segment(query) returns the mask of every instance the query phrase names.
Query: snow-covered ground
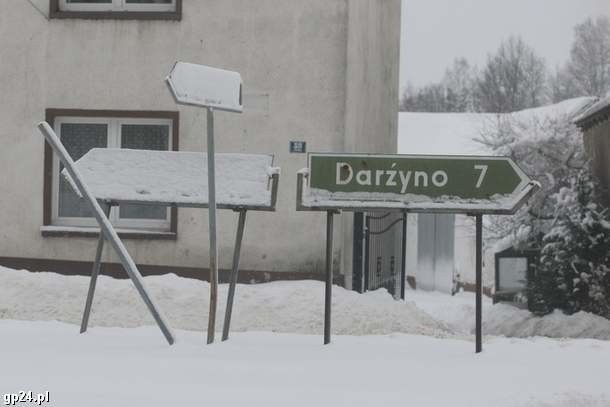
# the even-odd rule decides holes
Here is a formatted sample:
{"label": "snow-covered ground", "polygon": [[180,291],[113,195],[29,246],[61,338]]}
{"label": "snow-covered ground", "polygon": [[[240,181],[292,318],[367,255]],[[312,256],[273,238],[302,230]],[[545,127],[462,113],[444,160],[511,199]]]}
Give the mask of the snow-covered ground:
{"label": "snow-covered ground", "polygon": [[156,328],[97,328],[80,337],[75,326],[56,322],[30,322],[0,321],[1,347],[0,394],[31,390],[37,392],[50,391],[51,406],[66,407],[79,406],[188,406],[192,405],[241,406],[351,406],[387,406],[391,405],[471,407],[484,406],[511,407],[607,407],[610,403],[608,380],[610,361],[610,343],[592,340],[558,341],[547,339],[520,340],[494,339],[487,342],[483,354],[475,355],[470,341],[398,334],[379,336],[336,336],[330,346],[322,346],[320,336],[252,332],[235,334],[229,342],[204,346],[204,333],[178,331],[179,342],[171,348],[164,344]]}
{"label": "snow-covered ground", "polygon": [[[333,344],[322,346],[323,283],[311,281],[300,281],[238,286],[231,341],[204,346],[208,293],[208,283],[171,276],[147,277],[145,282],[177,333],[177,345],[168,347],[129,281],[100,277],[89,333],[77,334],[89,278],[0,269],[0,394],[31,390],[35,393],[50,391],[53,406],[145,406],[190,405],[200,401],[225,406],[369,406],[396,403],[418,406],[610,406],[610,341],[591,339],[526,338],[533,335],[610,339],[610,321],[583,313],[568,317],[557,313],[540,319],[508,305],[493,305],[487,299],[484,303],[484,353],[475,356],[471,332],[474,319],[474,296],[466,292],[455,296],[408,290],[406,302],[395,301],[383,290],[360,295],[335,286],[333,293]],[[223,314],[226,286],[221,284],[219,317]],[[491,335],[521,336],[525,338],[506,338]]]}

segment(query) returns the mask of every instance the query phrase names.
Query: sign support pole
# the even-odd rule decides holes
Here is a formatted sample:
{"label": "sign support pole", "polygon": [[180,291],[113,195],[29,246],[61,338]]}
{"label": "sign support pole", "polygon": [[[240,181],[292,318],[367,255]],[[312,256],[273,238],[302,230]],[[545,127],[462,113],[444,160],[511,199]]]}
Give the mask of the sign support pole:
{"label": "sign support pole", "polygon": [[[97,281],[101,266],[101,256],[102,256],[105,238],[102,230],[100,230],[100,234],[98,240],[98,244],[90,281],[88,293],[85,308],[82,319],[80,332],[81,334],[87,331],[89,319],[93,301]],[[110,203],[106,202],[103,207],[103,211],[107,219],[109,217],[111,209]]]}
{"label": "sign support pole", "polygon": [[214,115],[213,108],[207,106],[207,148],[208,170],[208,187],[209,209],[209,262],[210,284],[210,300],[209,315],[207,337],[207,344],[213,343],[215,336],[215,325],[217,305],[218,281],[217,247],[216,234],[216,207],[215,184],[215,164],[214,141]]}
{"label": "sign support pole", "polygon": [[[365,213],[365,245],[365,253],[370,253],[370,218],[368,213]],[[370,280],[370,269],[368,256],[364,256],[364,282],[363,286],[365,292],[369,290]]]}
{"label": "sign support pole", "polygon": [[329,344],[331,340],[331,318],[332,296],[333,265],[333,219],[334,211],[327,211],[326,243],[326,274],[325,297],[324,333],[324,345]]}
{"label": "sign support pole", "polygon": [[475,215],[476,223],[476,353],[482,352],[482,215],[480,214]]}
{"label": "sign support pole", "polygon": [[402,231],[401,254],[401,279],[400,294],[401,300],[405,300],[406,276],[406,260],[407,238],[407,223],[408,217],[405,211],[402,216]]}
{"label": "sign support pole", "polygon": [[234,298],[238,276],[240,256],[246,217],[246,210],[240,210],[239,213],[238,226],[236,236],[233,260],[232,272],[231,272],[229,288],[224,321],[222,337],[222,341],[228,340],[230,328]]}

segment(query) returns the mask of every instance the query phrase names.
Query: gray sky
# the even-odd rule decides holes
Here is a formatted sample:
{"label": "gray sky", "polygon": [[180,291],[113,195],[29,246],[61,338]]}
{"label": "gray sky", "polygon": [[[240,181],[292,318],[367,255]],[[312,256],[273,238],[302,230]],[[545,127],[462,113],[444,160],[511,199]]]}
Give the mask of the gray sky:
{"label": "gray sky", "polygon": [[441,79],[445,70],[452,62],[455,57],[463,56],[480,67],[485,63],[487,54],[495,51],[502,40],[508,38],[511,34],[520,35],[537,53],[545,58],[549,67],[553,68],[567,60],[572,41],[574,25],[581,22],[590,16],[610,15],[610,0],[403,0],[400,86],[402,90],[408,82],[418,86]]}

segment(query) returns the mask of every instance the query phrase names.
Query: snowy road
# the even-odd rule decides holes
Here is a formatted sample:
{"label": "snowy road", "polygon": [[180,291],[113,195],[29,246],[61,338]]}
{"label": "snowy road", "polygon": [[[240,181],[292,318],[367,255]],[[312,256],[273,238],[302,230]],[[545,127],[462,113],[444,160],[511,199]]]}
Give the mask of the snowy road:
{"label": "snowy road", "polygon": [[54,322],[21,322],[0,320],[0,394],[21,391],[50,392],[52,407],[92,406],[176,406],[197,405],[240,406],[387,406],[391,405],[472,407],[489,406],[610,407],[610,342],[590,340],[562,341],[547,339],[492,339],[487,342],[484,354],[474,355],[472,341],[397,334],[386,336],[336,336],[331,346],[323,347],[318,336],[265,333],[238,333],[230,342],[204,346],[204,333],[178,331],[179,342],[172,348],[166,346],[156,328],[95,328],[82,337],[77,326]]}
{"label": "snowy road", "polygon": [[[470,292],[454,296],[420,291],[407,291],[408,302],[395,301],[382,290],[361,295],[335,286],[333,294],[333,344],[322,347],[323,282],[300,281],[238,286],[233,328],[232,341],[204,346],[208,283],[171,276],[149,277],[145,280],[174,328],[178,328],[176,346],[169,348],[151,320],[129,281],[100,278],[89,333],[77,334],[88,282],[86,277],[67,277],[49,273],[33,273],[0,268],[0,395],[22,391],[51,394],[51,406],[174,406],[206,404],[224,406],[384,406],[389,405],[471,407],[610,407],[610,341],[590,339],[504,338],[491,335],[610,338],[610,321],[585,313],[567,317],[559,312],[540,319],[508,305],[493,305],[487,298],[484,303],[484,353],[475,356],[472,335],[474,299]],[[226,294],[226,285],[219,286],[222,300]]]}

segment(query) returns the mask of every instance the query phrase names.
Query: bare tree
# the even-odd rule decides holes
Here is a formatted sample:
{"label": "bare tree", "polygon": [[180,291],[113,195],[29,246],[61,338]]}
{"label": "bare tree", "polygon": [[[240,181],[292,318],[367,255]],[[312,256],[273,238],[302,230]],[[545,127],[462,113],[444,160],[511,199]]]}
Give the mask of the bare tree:
{"label": "bare tree", "polygon": [[474,91],[477,73],[476,68],[472,67],[465,58],[456,58],[451,67],[447,68],[442,83],[447,90],[447,103],[449,111],[454,112],[471,112],[475,110],[475,102]]}
{"label": "bare tree", "polygon": [[448,102],[449,98],[448,89],[439,83],[434,84],[430,84],[418,89],[408,86],[405,90],[400,105],[400,111],[421,112],[445,112],[450,111]]}
{"label": "bare tree", "polygon": [[481,111],[499,113],[516,111],[527,108],[540,106],[547,101],[546,90],[547,71],[545,61],[536,55],[533,49],[528,46],[520,37],[512,37],[502,43],[495,55],[490,55],[478,83],[477,90]]}
{"label": "bare tree", "polygon": [[431,83],[420,88],[416,88],[409,83],[403,92],[400,104],[400,111],[423,112],[459,112],[474,111],[476,103],[474,96],[474,89],[476,82],[476,68],[471,67],[466,58],[456,58],[453,63],[446,71],[442,81],[435,83]]}
{"label": "bare tree", "polygon": [[411,111],[415,111],[416,106],[416,101],[418,90],[410,83],[408,83],[403,92],[401,97],[399,106],[399,110],[404,112]]}
{"label": "bare tree", "polygon": [[595,21],[590,18],[575,27],[575,38],[572,46],[570,58],[567,67],[570,78],[575,84],[578,90],[581,95],[598,96],[603,96],[610,91],[610,19],[606,16],[595,19]]}
{"label": "bare tree", "polygon": [[549,77],[549,96],[552,103],[557,103],[567,99],[573,98],[586,95],[586,92],[582,92],[577,84],[573,79],[567,65],[556,69],[555,73]]}

